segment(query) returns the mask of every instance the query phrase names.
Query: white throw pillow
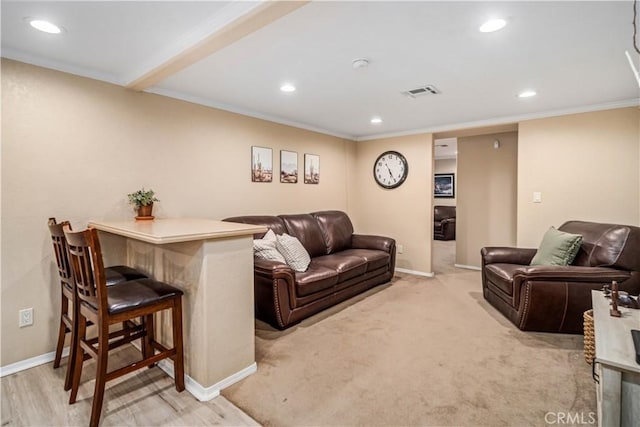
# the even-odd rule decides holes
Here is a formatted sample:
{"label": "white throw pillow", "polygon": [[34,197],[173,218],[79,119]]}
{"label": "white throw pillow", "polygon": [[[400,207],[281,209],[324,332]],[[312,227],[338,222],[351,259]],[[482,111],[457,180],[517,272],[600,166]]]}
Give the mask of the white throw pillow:
{"label": "white throw pillow", "polygon": [[306,271],[311,261],[309,254],[298,239],[287,234],[277,235],[276,247],[283,256],[289,266],[296,271],[301,272]]}
{"label": "white throw pillow", "polygon": [[269,229],[262,238],[262,240],[276,242],[276,235],[272,229]]}
{"label": "white throw pillow", "polygon": [[256,258],[261,259],[280,262],[286,265],[286,261],[282,254],[278,250],[277,251],[275,237],[274,240],[256,239],[253,241],[254,255]]}

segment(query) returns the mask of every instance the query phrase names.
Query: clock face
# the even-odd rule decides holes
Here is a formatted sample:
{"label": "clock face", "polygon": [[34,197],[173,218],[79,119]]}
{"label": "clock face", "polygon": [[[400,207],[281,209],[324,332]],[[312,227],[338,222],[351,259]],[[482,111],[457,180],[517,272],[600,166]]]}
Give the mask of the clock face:
{"label": "clock face", "polygon": [[374,178],[379,185],[384,188],[391,189],[400,186],[405,180],[408,174],[408,164],[404,156],[398,152],[394,151],[387,151],[379,156],[374,164],[373,170]]}

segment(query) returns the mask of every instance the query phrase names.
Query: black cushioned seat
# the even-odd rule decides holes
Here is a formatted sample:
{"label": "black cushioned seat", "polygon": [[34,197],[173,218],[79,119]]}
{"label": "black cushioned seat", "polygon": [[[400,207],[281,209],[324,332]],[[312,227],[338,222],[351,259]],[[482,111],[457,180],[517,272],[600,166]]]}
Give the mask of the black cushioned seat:
{"label": "black cushioned seat", "polygon": [[109,286],[125,281],[145,278],[149,277],[144,274],[133,268],[126,266],[122,265],[118,265],[105,268],[106,283],[108,287]]}
{"label": "black cushioned seat", "polygon": [[[109,314],[116,314],[120,312],[150,305],[165,299],[170,299],[184,294],[181,290],[165,283],[146,278],[119,283],[109,288],[107,296]],[[92,308],[97,309],[97,307]]]}

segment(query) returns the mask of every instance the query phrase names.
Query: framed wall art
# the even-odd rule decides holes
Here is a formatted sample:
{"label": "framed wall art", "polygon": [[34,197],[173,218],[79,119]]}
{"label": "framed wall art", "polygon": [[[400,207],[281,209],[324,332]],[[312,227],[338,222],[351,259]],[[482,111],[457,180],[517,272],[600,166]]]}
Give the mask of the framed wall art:
{"label": "framed wall art", "polygon": [[297,152],[290,151],[284,150],[280,150],[280,183],[298,183],[298,159]]}
{"label": "framed wall art", "polygon": [[434,197],[439,198],[455,198],[455,173],[443,173],[441,174],[435,174],[434,183]]}
{"label": "framed wall art", "polygon": [[317,155],[311,154],[304,154],[304,184],[319,184],[320,172],[319,163],[321,158]]}
{"label": "framed wall art", "polygon": [[271,148],[252,146],[251,152],[252,156],[252,166],[251,170],[252,182],[272,182],[273,169],[272,150]]}

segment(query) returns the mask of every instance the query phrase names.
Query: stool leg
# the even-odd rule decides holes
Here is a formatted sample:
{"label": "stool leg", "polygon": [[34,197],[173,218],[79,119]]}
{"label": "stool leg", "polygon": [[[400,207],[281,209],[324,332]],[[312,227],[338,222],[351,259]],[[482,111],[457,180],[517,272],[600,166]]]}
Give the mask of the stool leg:
{"label": "stool leg", "polygon": [[144,359],[145,357],[146,359],[148,352],[148,340],[146,334],[146,323],[145,316],[140,316],[139,320],[145,334],[141,339],[141,351]]}
{"label": "stool leg", "polygon": [[64,386],[64,390],[67,391],[72,387],[73,378],[73,374],[75,363],[77,351],[78,341],[78,315],[74,311],[73,317],[71,320],[71,339],[69,349],[69,353],[67,365],[67,369]]}
{"label": "stool leg", "polygon": [[75,403],[79,386],[82,370],[84,358],[84,351],[80,343],[86,338],[86,324],[87,320],[84,316],[78,315],[77,326],[77,331],[75,339],[74,359],[72,367],[73,373],[70,396],[69,400],[69,404]]}
{"label": "stool leg", "polygon": [[98,350],[98,356],[96,374],[95,387],[92,408],[90,423],[90,427],[97,427],[99,423],[100,419],[103,402],[105,387],[108,361],[109,341],[109,332],[108,325],[101,324],[99,325]]}
{"label": "stool leg", "polygon": [[69,302],[63,291],[61,293],[61,309],[59,329],[55,357],[53,365],[54,369],[59,367],[61,359],[67,328],[64,322],[63,318],[68,315],[68,310]]}
{"label": "stool leg", "polygon": [[[143,316],[145,334],[142,340],[143,358],[148,358],[153,356],[155,352],[153,346],[155,342],[155,328],[154,317],[153,313]],[[155,366],[155,364],[152,364],[147,367],[151,368]]]}
{"label": "stool leg", "polygon": [[179,296],[174,299],[174,305],[172,309],[173,342],[176,353],[174,357],[174,370],[175,386],[177,391],[181,392],[185,389],[184,376],[184,366],[183,343],[182,316],[182,303],[181,296]]}

